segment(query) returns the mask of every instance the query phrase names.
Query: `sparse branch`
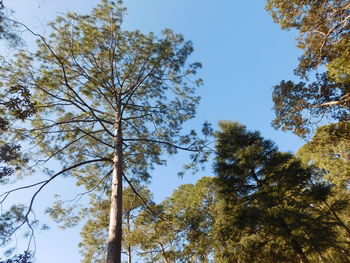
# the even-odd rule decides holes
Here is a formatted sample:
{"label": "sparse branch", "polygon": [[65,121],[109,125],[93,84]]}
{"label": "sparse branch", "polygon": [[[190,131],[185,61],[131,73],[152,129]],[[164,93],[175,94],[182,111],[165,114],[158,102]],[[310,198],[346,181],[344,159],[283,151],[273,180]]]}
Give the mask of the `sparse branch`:
{"label": "sparse branch", "polygon": [[155,216],[159,216],[158,214],[153,211],[153,210],[148,204],[144,198],[140,195],[131,182],[126,176],[123,172],[123,176],[126,181],[135,194],[138,196],[141,201],[150,212]]}
{"label": "sparse branch", "polygon": [[110,144],[109,144],[102,140],[97,138],[96,136],[93,136],[91,132],[87,132],[82,129],[78,127],[76,127],[77,129],[78,130],[85,134],[86,135],[92,138],[98,142],[103,144],[113,149],[114,149],[114,146]]}
{"label": "sparse branch", "polygon": [[71,54],[74,61],[74,65],[79,68],[81,72],[86,79],[94,84],[95,88],[98,90],[99,94],[103,96],[104,98],[112,108],[116,111],[118,110],[115,107],[115,106],[106,95],[105,93],[101,91],[101,90],[98,86],[98,84],[95,79],[92,78],[80,64],[76,59],[76,57],[73,51],[72,43],[71,42],[73,41],[70,41],[71,45],[70,46],[70,54]]}
{"label": "sparse branch", "polygon": [[52,93],[47,90],[40,87],[39,85],[35,84],[37,88],[51,97],[56,99],[60,101],[63,101],[69,103],[69,104],[74,106],[80,110],[85,113],[89,112],[85,109],[78,103],[77,102],[60,97]]}
{"label": "sparse branch", "polygon": [[[76,168],[87,164],[99,162],[106,161],[110,162],[111,160],[105,158],[103,159],[97,159],[84,161],[61,170],[61,171],[51,176],[49,179],[27,187],[22,187],[21,189],[32,187],[36,185],[41,185],[38,189],[33,195],[30,200],[29,206],[25,215],[24,214],[24,218],[23,222],[19,225],[11,232],[9,236],[13,234],[26,223],[27,223],[30,228],[29,216],[32,211],[34,202],[37,196],[47,184],[48,184],[60,175],[72,170]],[[18,188],[16,191],[19,190]]]}
{"label": "sparse branch", "polygon": [[47,42],[45,38],[41,35],[32,31],[29,27],[22,23],[17,21],[12,21],[19,24],[24,27],[32,34],[40,38],[43,42],[50,52],[55,58],[59,64],[62,70],[65,85],[68,89],[74,93],[74,94],[85,107],[88,108],[91,113],[101,125],[104,129],[110,136],[114,137],[114,134],[105,126],[103,122],[100,121],[93,108],[87,104],[69,83],[68,78],[64,64],[51,47]]}
{"label": "sparse branch", "polygon": [[170,226],[168,227],[173,227],[173,226],[172,222],[171,222],[165,218],[161,214],[157,213],[151,208],[147,202],[140,194],[135,188],[131,182],[126,176],[123,172],[123,177],[126,181],[132,190],[145,206],[153,215],[159,218],[165,222]]}
{"label": "sparse branch", "polygon": [[156,66],[155,64],[152,69],[143,77],[140,77],[138,81],[135,84],[130,90],[131,91],[127,93],[122,100],[123,101],[126,97],[127,99],[123,107],[122,108],[121,112],[121,116],[123,116],[123,112],[124,112],[126,107],[131,99],[133,95],[140,86],[152,73],[155,70]]}
{"label": "sparse branch", "polygon": [[68,143],[61,148],[51,155],[46,159],[41,162],[44,162],[45,163],[54,157],[58,154],[62,152],[66,149],[70,147],[72,145],[76,143],[85,137],[87,135],[82,135],[84,136],[81,136],[74,140]]}
{"label": "sparse branch", "polygon": [[[122,88],[123,87],[126,81],[134,70],[134,68],[137,63],[137,57],[135,58],[134,56],[134,62],[128,73],[126,75],[121,84]],[[137,83],[141,80],[144,72],[146,68],[147,63],[149,62],[150,56],[148,56],[145,60],[141,68],[139,76],[136,82]],[[127,96],[131,93],[132,93],[135,86],[134,84],[134,86],[129,88],[130,89],[126,91],[124,95]]]}
{"label": "sparse branch", "polygon": [[149,114],[145,114],[143,115],[131,117],[123,118],[121,119],[124,121],[135,119],[141,119],[146,117],[150,117],[153,115]]}
{"label": "sparse branch", "polygon": [[159,241],[156,242],[160,245],[163,257],[166,263],[169,263],[168,258],[167,260],[165,249],[163,244]]}
{"label": "sparse branch", "polygon": [[[34,131],[45,130],[53,128],[60,125],[76,123],[91,123],[93,124],[98,122],[98,120],[94,119],[77,119],[79,120],[72,119],[68,119],[70,120],[56,122],[51,120],[47,120],[47,121],[53,122],[53,124],[47,125],[41,127],[37,127],[33,129],[27,130],[30,131]],[[109,121],[104,119],[100,119],[100,121],[102,121],[106,123],[106,124],[113,125],[113,123]]]}
{"label": "sparse branch", "polygon": [[99,187],[102,184],[107,177],[110,176],[113,170],[110,170],[104,177],[99,180],[97,184],[87,191],[82,193],[80,193],[73,198],[73,199],[65,201],[66,202],[72,202],[83,197],[83,196],[88,194],[96,190],[98,186]]}
{"label": "sparse branch", "polygon": [[31,188],[37,186],[46,182],[46,181],[47,180],[43,181],[33,184],[29,185],[16,188],[13,189],[5,192],[0,195],[0,197],[4,197],[3,198],[0,202],[1,205],[7,198],[10,194],[17,191]]}
{"label": "sparse branch", "polygon": [[125,141],[141,141],[160,144],[166,145],[177,149],[193,152],[197,152],[201,150],[199,149],[192,149],[188,147],[182,147],[174,144],[170,142],[158,140],[149,139],[141,138],[137,138],[133,139],[122,139]]}
{"label": "sparse branch", "polygon": [[334,31],[341,27],[342,25],[347,23],[349,21],[350,17],[350,15],[345,18],[341,22],[330,29],[325,36],[323,41],[321,45],[320,44],[319,53],[322,54],[322,51],[328,40]]}

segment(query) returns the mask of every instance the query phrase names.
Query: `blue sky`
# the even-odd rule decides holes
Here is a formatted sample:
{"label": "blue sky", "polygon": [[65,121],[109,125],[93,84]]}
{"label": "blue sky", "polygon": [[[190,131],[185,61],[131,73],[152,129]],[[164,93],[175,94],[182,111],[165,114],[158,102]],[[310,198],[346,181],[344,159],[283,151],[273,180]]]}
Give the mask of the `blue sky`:
{"label": "blue sky", "polygon": [[[204,79],[204,86],[200,88],[199,94],[202,98],[196,118],[187,124],[187,128],[200,129],[200,125],[206,120],[216,125],[219,120],[236,120],[253,130],[258,130],[267,138],[274,140],[282,151],[295,151],[304,143],[292,134],[274,130],[271,126],[271,122],[274,117],[271,98],[272,86],[284,79],[294,79],[293,70],[297,64],[300,52],[295,46],[295,32],[283,32],[264,9],[264,1],[200,0],[125,0],[128,11],[124,26],[129,29],[139,29],[144,32],[152,31],[158,33],[166,27],[184,35],[185,39],[192,41],[195,49],[192,60],[201,62],[204,68],[198,73]],[[9,0],[4,3],[15,11],[14,17],[31,27],[34,31],[44,34],[48,34],[45,24],[57,15],[70,11],[88,13],[98,1],[92,0]],[[51,229],[37,235],[37,259],[38,263],[79,262],[80,258],[77,245],[80,239],[79,229],[58,230],[53,222],[49,222]],[[201,176],[213,175],[210,165],[204,172],[194,176],[188,175],[181,179],[177,178],[176,174],[186,160],[186,155],[168,157],[168,166],[157,168],[154,172],[151,188],[157,201],[169,195],[179,184],[196,182]],[[38,206],[48,206],[53,194],[62,191],[68,198],[74,195],[74,181],[68,178],[64,178],[55,183],[45,191],[38,201]],[[35,47],[28,38],[30,48]]]}

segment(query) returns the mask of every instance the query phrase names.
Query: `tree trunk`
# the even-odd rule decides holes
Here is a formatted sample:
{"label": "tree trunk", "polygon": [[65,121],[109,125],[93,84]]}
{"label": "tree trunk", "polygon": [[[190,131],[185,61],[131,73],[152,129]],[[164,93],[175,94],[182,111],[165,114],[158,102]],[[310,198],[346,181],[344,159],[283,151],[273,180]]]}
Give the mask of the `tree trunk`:
{"label": "tree trunk", "polygon": [[[128,235],[131,231],[130,224],[130,212],[131,211],[127,212],[126,217],[127,223]],[[131,247],[129,243],[127,248],[128,248],[127,254],[128,256],[128,263],[132,263],[132,258]]]}
{"label": "tree trunk", "polygon": [[106,263],[121,263],[121,253],[122,231],[122,181],[123,177],[122,152],[122,131],[121,122],[119,116],[117,116],[115,131],[114,145],[115,147],[114,151],[113,166],[113,173],[111,195],[110,218],[108,239],[107,254]]}
{"label": "tree trunk", "polygon": [[132,263],[132,256],[131,251],[131,247],[132,246],[128,245],[128,253],[127,251],[128,255],[128,263]]}

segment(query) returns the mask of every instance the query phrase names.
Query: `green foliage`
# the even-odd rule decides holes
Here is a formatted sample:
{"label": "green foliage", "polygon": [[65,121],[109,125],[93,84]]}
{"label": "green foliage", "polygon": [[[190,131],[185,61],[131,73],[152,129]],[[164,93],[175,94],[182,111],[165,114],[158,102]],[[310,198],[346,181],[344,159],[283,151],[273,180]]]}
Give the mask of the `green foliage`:
{"label": "green foliage", "polygon": [[[149,191],[145,188],[136,187],[138,193],[148,205],[147,208],[142,200],[129,188],[124,189],[124,206],[123,211],[124,215],[123,230],[123,250],[125,254],[131,253],[131,257],[136,261],[141,257],[143,262],[210,262],[213,252],[213,245],[216,241],[216,237],[212,233],[212,229],[215,221],[218,215],[216,211],[216,198],[215,185],[212,178],[203,178],[195,185],[182,185],[171,196],[158,205],[154,205],[151,200]],[[82,231],[83,240],[80,245],[82,254],[84,255],[84,262],[88,263],[93,262],[103,262],[104,257],[103,251],[106,249],[104,241],[107,235],[108,217],[107,215],[109,206],[107,201],[103,202],[99,201],[94,204],[87,214],[89,219],[94,217],[86,223]]]}
{"label": "green foliage", "polygon": [[349,42],[349,17],[348,17],[350,6],[347,0],[335,0],[317,1],[309,0],[305,1],[299,0],[286,1],[280,0],[267,0],[266,9],[272,16],[275,22],[280,24],[282,29],[295,29],[299,31],[298,43],[298,47],[302,49],[304,53],[300,59],[300,64],[297,70],[298,74],[305,74],[308,70],[317,68],[321,64],[327,64],[340,55],[338,47]]}
{"label": "green foliage", "polygon": [[311,184],[317,180],[312,169],[305,166],[291,154],[279,152],[277,148],[271,141],[263,139],[258,132],[247,131],[245,127],[237,123],[227,122],[220,122],[221,131],[216,134],[217,140],[217,155],[215,163],[215,170],[221,198],[225,200],[225,212],[233,226],[227,228],[226,240],[231,241],[230,231],[239,231],[239,235],[233,245],[224,256],[228,262],[269,262],[309,262],[307,258],[320,253],[333,245],[335,238],[334,224],[329,219],[326,212],[317,208],[323,199],[327,198],[329,193],[327,184]]}
{"label": "green foliage", "polygon": [[[323,183],[328,184],[329,192],[327,198],[319,196],[320,203],[319,207],[328,212],[328,216],[336,225],[337,238],[333,247],[328,249],[326,253],[332,256],[338,262],[347,262],[349,254],[347,243],[350,231],[349,226],[349,169],[349,123],[350,109],[349,54],[350,40],[349,36],[350,24],[350,6],[348,1],[340,0],[314,1],[293,1],[267,0],[266,8],[271,14],[276,22],[280,24],[283,29],[295,29],[299,32],[298,46],[303,51],[298,68],[294,71],[302,78],[303,82],[295,83],[291,81],[283,81],[274,87],[273,98],[276,117],[273,123],[274,127],[292,131],[299,136],[306,137],[311,131],[312,127],[321,123],[324,125],[319,127],[312,139],[299,150],[298,155],[305,164],[312,165],[313,172],[318,178],[313,180],[314,184]],[[319,72],[314,78],[309,74],[314,71]],[[325,120],[335,122],[324,126]],[[313,189],[315,195],[323,193]]]}
{"label": "green foliage", "polygon": [[[21,140],[32,147],[29,162],[33,164],[43,164],[50,178],[44,182],[39,191],[58,176],[63,175],[76,177],[78,185],[84,186],[91,199],[92,210],[107,205],[106,200],[97,198],[99,192],[105,192],[105,188],[111,185],[111,169],[118,149],[118,159],[123,161],[123,174],[135,182],[147,182],[151,177],[150,172],[156,165],[165,165],[164,154],[175,154],[179,150],[187,150],[191,152],[191,163],[186,167],[192,167],[207,160],[207,154],[203,149],[206,140],[199,139],[195,131],[189,131],[187,135],[182,132],[182,124],[195,116],[197,106],[200,99],[196,94],[196,90],[203,81],[194,77],[201,64],[197,62],[189,64],[188,59],[193,51],[192,43],[184,40],[183,36],[166,29],[157,37],[154,33],[144,34],[137,30],[133,31],[124,30],[122,26],[125,9],[120,2],[102,0],[90,15],[79,15],[75,13],[60,16],[50,23],[50,35],[46,38],[38,34],[38,50],[33,53],[23,50],[18,52],[12,61],[4,61],[1,73],[1,98],[8,98],[12,90],[17,89],[14,96],[4,102],[16,115],[24,114],[27,121],[23,123],[11,123],[11,135],[14,140]],[[65,218],[69,214],[75,214],[61,226],[68,227],[78,224],[86,214],[93,213],[89,208],[73,207],[59,201],[48,211],[56,221]],[[50,168],[52,160],[58,160],[62,166],[61,171],[54,173]],[[84,231],[88,232],[94,221],[88,221]],[[96,233],[96,239],[100,241],[105,233]],[[206,134],[210,134],[210,128],[207,124],[203,130]],[[24,111],[31,106],[35,107],[35,111]],[[91,249],[95,251],[101,249],[91,244]],[[32,94],[33,101],[27,99]],[[91,260],[95,260],[95,255],[91,255]]]}
{"label": "green foliage", "polygon": [[[4,184],[14,180],[13,175],[26,165],[28,161],[26,157],[21,151],[21,146],[15,139],[12,133],[12,124],[17,121],[24,121],[32,116],[35,111],[35,106],[32,100],[30,92],[26,85],[12,85],[8,87],[1,87],[0,92],[0,183]],[[25,207],[20,205],[11,207],[6,211],[2,211],[0,219],[0,247],[8,245],[12,240],[12,235],[21,225],[25,220]],[[18,29],[18,25],[10,19],[11,12],[5,8],[3,1],[0,1],[0,40],[4,41],[12,47],[18,47],[22,42]],[[5,254],[6,259],[0,258],[0,263],[31,263],[32,254],[28,250],[21,254],[13,255],[13,249],[8,249]],[[1,195],[1,206],[7,195]],[[1,64],[5,63],[5,58],[0,56]],[[27,237],[32,235],[28,234]]]}
{"label": "green foliage", "polygon": [[[116,111],[121,111],[121,120],[123,128],[124,156],[126,172],[137,178],[146,181],[149,177],[148,169],[166,162],[160,158],[162,152],[176,153],[178,148],[173,145],[191,145],[192,150],[200,149],[202,141],[196,139],[196,133],[192,132],[185,136],[180,133],[182,123],[194,116],[199,97],[194,95],[196,84],[191,79],[199,67],[199,63],[188,64],[186,60],[193,50],[191,42],[185,42],[182,36],[175,34],[167,28],[159,38],[152,33],[145,35],[138,31],[122,31],[121,24],[124,8],[107,1],[103,1],[93,11],[91,15],[81,16],[74,13],[59,17],[51,24],[52,32],[48,39],[40,39],[38,52],[34,55],[21,52],[17,55],[17,59],[6,64],[3,71],[3,86],[20,85],[27,85],[29,90],[33,92],[38,110],[32,121],[32,129],[21,130],[20,136],[35,138],[35,143],[41,147],[41,152],[49,158],[54,157],[67,165],[73,162],[82,162],[94,156],[98,156],[110,159],[113,152],[113,133]],[[82,184],[84,171],[75,173]]]}
{"label": "green foliage", "polygon": [[216,202],[215,185],[212,178],[204,177],[194,185],[189,184],[180,186],[173,194],[159,205],[153,208],[155,213],[144,212],[139,215],[137,221],[138,227],[142,230],[143,238],[141,238],[140,247],[143,251],[141,254],[144,262],[209,262],[213,254],[213,244],[217,241],[212,234],[212,230],[216,216]]}
{"label": "green foliage", "polygon": [[304,82],[295,83],[291,81],[282,81],[274,87],[272,98],[274,103],[274,109],[276,116],[272,124],[275,128],[282,129],[283,131],[290,130],[298,136],[304,137],[311,132],[310,128],[317,124],[326,116],[334,120],[341,121],[348,121],[350,114],[348,101],[345,99],[349,91],[349,85],[347,84],[335,82],[325,73],[316,75],[316,79],[314,82],[307,84]]}
{"label": "green foliage", "polygon": [[312,126],[326,116],[338,121],[348,121],[350,116],[349,55],[350,39],[349,34],[350,16],[349,18],[350,6],[347,0],[310,1],[295,0],[291,1],[275,0],[267,0],[266,9],[272,16],[275,22],[280,24],[283,29],[296,29],[299,34],[297,39],[299,48],[303,51],[299,65],[294,72],[306,81],[310,78],[309,73],[314,70],[324,72],[316,75],[315,80],[309,83],[301,82],[283,81],[274,87],[273,97],[276,116],[273,125],[284,130],[291,130],[299,136],[305,136],[309,133]]}
{"label": "green foliage", "polygon": [[[312,139],[312,140],[299,149],[298,156],[306,163],[312,164],[328,181],[332,183],[331,194],[327,199],[322,202],[323,209],[329,212],[329,216],[337,225],[337,244],[344,252],[349,257],[349,248],[346,244],[350,236],[350,202],[349,181],[350,165],[349,152],[350,146],[349,141],[350,127],[348,122],[340,122],[319,127]],[[341,257],[340,254],[335,252],[334,249],[329,249],[329,253],[340,262],[345,262],[348,260]]]}
{"label": "green foliage", "polygon": [[312,162],[317,167],[324,170],[328,175],[328,180],[342,188],[349,188],[350,172],[350,122],[338,122],[322,126],[318,128],[312,140],[299,149],[298,154],[305,162]]}
{"label": "green foliage", "polygon": [[12,134],[13,123],[20,121],[23,122],[34,115],[35,111],[35,106],[32,100],[32,96],[27,86],[18,85],[14,85],[9,87],[2,87],[0,91],[0,133],[0,162],[2,165],[0,168],[0,182],[5,182],[9,180],[11,175],[12,175],[27,163],[27,159],[25,155],[21,153],[21,147],[16,141],[16,137]]}
{"label": "green foliage", "polygon": [[[182,185],[168,198],[158,205],[152,204],[149,198],[149,192],[141,187],[137,190],[150,206],[146,207],[130,188],[124,189],[124,213],[132,216],[124,216],[124,252],[131,251],[132,257],[135,261],[140,258],[146,263],[165,262],[218,262],[222,263],[245,262],[287,262],[296,263],[305,262],[320,263],[334,261],[339,263],[348,262],[350,258],[348,242],[349,235],[347,231],[349,204],[343,188],[342,194],[322,169],[316,167],[317,163],[309,164],[310,159],[304,163],[289,153],[281,153],[272,141],[263,139],[259,132],[248,131],[245,126],[232,122],[225,121],[220,123],[220,131],[215,133],[216,139],[216,156],[214,168],[217,177],[203,177],[194,185],[190,184]],[[91,206],[89,217],[95,219],[88,221],[82,232],[83,240],[81,246],[86,262],[103,262],[102,252],[105,248],[103,241],[106,236],[108,201],[104,203],[98,202]],[[313,156],[305,151],[305,156]]]}
{"label": "green foliage", "polygon": [[[108,235],[109,215],[110,202],[108,198],[109,196],[109,190],[102,196],[92,195],[90,199],[90,207],[80,212],[78,223],[83,219],[87,219],[81,231],[82,240],[79,245],[81,253],[83,257],[82,262],[86,263],[95,262],[104,262],[105,260],[106,241]],[[136,223],[136,218],[139,213],[146,210],[144,202],[152,206],[151,196],[150,192],[147,188],[139,186],[134,187],[138,194],[135,193],[130,187],[124,188],[123,195],[123,251],[127,254],[131,253],[130,257],[139,253],[139,248],[142,239],[148,239]],[[54,208],[49,211],[55,220],[67,227],[71,227],[75,225],[70,223],[75,221],[77,217],[72,213],[75,210],[61,211]],[[142,197],[143,201],[138,197],[138,195]]]}

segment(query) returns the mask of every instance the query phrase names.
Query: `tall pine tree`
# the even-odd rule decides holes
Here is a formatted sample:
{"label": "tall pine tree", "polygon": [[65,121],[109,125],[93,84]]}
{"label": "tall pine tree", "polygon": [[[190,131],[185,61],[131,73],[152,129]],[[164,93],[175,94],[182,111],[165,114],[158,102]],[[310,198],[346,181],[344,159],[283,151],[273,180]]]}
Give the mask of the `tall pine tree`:
{"label": "tall pine tree", "polygon": [[51,33],[48,38],[34,33],[38,38],[38,50],[34,53],[23,51],[18,53],[15,60],[6,63],[1,74],[3,87],[25,86],[34,94],[36,113],[26,125],[11,127],[17,138],[26,140],[33,145],[40,159],[39,163],[46,163],[52,159],[60,161],[63,167],[59,172],[49,172],[50,178],[28,187],[37,187],[24,217],[25,223],[29,222],[35,198],[44,187],[60,175],[72,175],[76,177],[78,184],[85,186],[88,191],[93,191],[101,182],[111,178],[110,215],[106,263],[121,263],[122,221],[122,188],[123,176],[128,176],[137,181],[146,181],[150,178],[149,169],[166,163],[161,157],[163,153],[175,154],[179,149],[192,152],[192,160],[197,163],[205,160],[205,156],[201,154],[204,141],[199,139],[193,130],[185,135],[181,133],[183,123],[194,117],[199,98],[195,93],[197,87],[201,85],[201,80],[193,78],[201,64],[197,63],[187,63],[188,58],[193,50],[192,44],[168,29],[164,30],[161,36],[157,37],[152,33],[146,35],[138,31],[128,31],[121,28],[125,9],[120,2],[116,3],[108,0],[104,0],[88,15],[80,15],[73,13],[58,17],[54,22],[50,23]]}

